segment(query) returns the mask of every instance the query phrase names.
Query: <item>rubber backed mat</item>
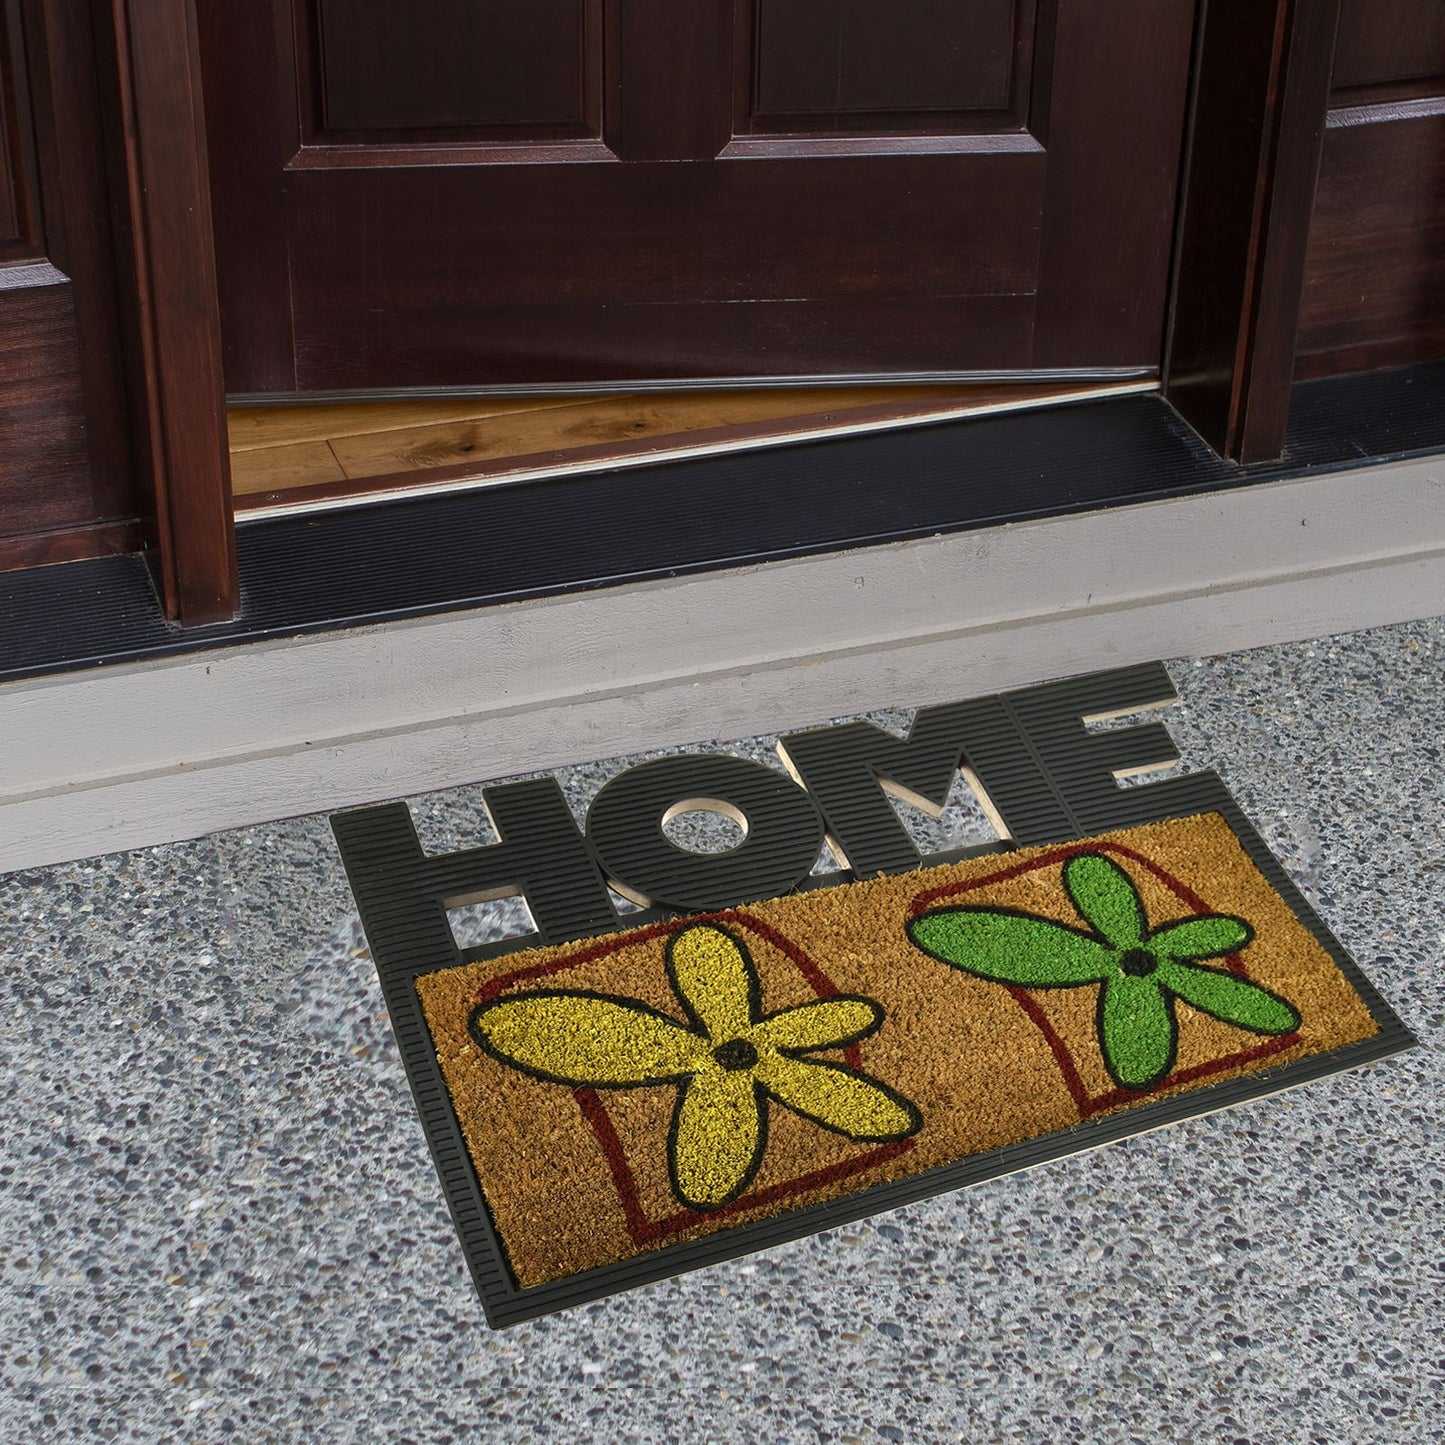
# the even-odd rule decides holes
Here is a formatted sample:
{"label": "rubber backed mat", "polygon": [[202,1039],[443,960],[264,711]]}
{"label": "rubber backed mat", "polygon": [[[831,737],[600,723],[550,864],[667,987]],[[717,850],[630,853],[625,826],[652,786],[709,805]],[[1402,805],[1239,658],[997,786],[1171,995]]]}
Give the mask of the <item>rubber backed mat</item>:
{"label": "rubber backed mat", "polygon": [[[721,754],[675,755],[629,769],[599,791],[580,830],[551,779],[485,789],[498,842],[451,854],[424,854],[404,803],[337,814],[332,819],[439,1173],[490,1323],[506,1325],[1314,1079],[1409,1047],[1414,1040],[1295,889],[1215,775],[1199,772],[1124,789],[1117,778],[1177,760],[1158,724],[1090,730],[1085,720],[1128,714],[1174,698],[1162,666],[1149,665],[919,711],[906,740],[861,722],[793,734],[778,744],[790,774]],[[997,844],[921,859],[884,792],[940,810],[960,767],[1002,836]],[[446,910],[507,894],[524,896],[538,931],[498,944],[459,950]],[[696,853],[671,841],[664,826],[680,812],[700,809],[734,819],[743,840],[725,853]],[[848,871],[809,876],[825,840]],[[614,909],[614,891],[643,905],[623,920]]]}

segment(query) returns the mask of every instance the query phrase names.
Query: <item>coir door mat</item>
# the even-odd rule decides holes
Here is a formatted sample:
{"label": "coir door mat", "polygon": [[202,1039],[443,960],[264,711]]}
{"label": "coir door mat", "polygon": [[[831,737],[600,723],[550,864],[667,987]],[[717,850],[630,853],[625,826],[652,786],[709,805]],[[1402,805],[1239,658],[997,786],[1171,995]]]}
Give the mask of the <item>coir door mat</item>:
{"label": "coir door mat", "polygon": [[[449,1199],[493,1324],[510,1322],[1232,1103],[1398,1050],[1412,1040],[1299,897],[1212,774],[1094,796],[1126,811],[1175,814],[1084,833],[1089,788],[1060,780],[1036,745],[1023,792],[1001,785],[998,756],[988,766],[1017,823],[1025,796],[1051,797],[1084,835],[997,848],[866,878],[846,874],[802,882],[775,897],[724,897],[742,884],[696,853],[671,860],[659,820],[685,779],[676,769],[632,800],[648,824],[636,848],[596,849],[608,831],[569,832],[539,804],[498,824],[543,930],[568,927],[579,936],[538,946],[538,936],[460,954],[424,944],[424,918],[462,897],[482,849],[434,860],[401,847],[391,809],[388,851],[358,825],[385,809],[335,819]],[[875,812],[871,835],[839,791],[804,763],[821,824],[837,850],[882,848],[886,822]],[[663,891],[694,905],[654,906],[631,927],[583,927],[589,869],[655,904]],[[761,835],[776,812],[743,772],[710,759],[708,781],[730,797],[675,797],[672,806],[729,808]],[[892,755],[891,774],[921,765],[933,712],[914,723],[914,758]],[[775,850],[817,848],[797,810]],[[817,761],[817,732],[786,740],[789,758]],[[1094,745],[1076,718],[1075,763]],[[1006,706],[1024,736],[1028,706]],[[777,866],[765,847],[750,866]],[[1215,806],[1180,812],[1191,798]]]}

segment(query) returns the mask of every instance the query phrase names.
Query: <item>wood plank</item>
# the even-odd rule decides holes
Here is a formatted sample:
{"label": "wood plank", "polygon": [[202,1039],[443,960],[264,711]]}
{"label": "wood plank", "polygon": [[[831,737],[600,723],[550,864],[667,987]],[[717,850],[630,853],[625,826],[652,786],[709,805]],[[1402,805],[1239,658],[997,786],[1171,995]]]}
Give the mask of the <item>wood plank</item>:
{"label": "wood plank", "polygon": [[841,425],[848,413],[881,405],[953,410],[960,406],[994,406],[1004,402],[1043,400],[1093,387],[1093,383],[1060,382],[732,389],[634,394],[520,396],[412,399],[232,407],[229,413],[231,454],[304,442],[360,437],[370,434],[600,403],[622,403],[679,413],[685,429],[749,423],[781,416],[836,413]]}
{"label": "wood plank", "polygon": [[237,497],[342,481],[346,475],[328,443],[323,440],[247,450],[233,455],[231,468],[233,489]]}
{"label": "wood plank", "polygon": [[369,433],[506,415],[576,405],[577,397],[567,396],[518,397],[514,396],[364,402],[232,407],[228,414],[230,447],[233,457],[237,452],[295,442],[325,440],[335,436],[358,436]]}
{"label": "wood plank", "polygon": [[347,477],[355,478],[579,449],[624,442],[634,445],[659,438],[752,425],[777,419],[810,417],[845,425],[851,412],[880,405],[911,405],[931,410],[986,400],[978,392],[996,393],[1004,388],[834,388],[680,393],[576,401],[553,409],[405,428],[364,435],[333,438],[332,447]]}
{"label": "wood plank", "polygon": [[[242,478],[235,505],[244,512],[337,503],[351,498],[527,475],[533,476],[612,464],[637,464],[674,455],[780,443],[806,436],[826,436],[842,430],[907,424],[980,412],[1014,409],[1137,389],[1140,383],[1059,383],[822,388],[710,393],[661,393],[650,397],[573,399],[540,416],[522,416],[332,438],[332,458],[309,450],[316,442],[246,450],[234,458]],[[312,480],[342,454],[349,455],[352,474],[337,480]],[[487,428],[515,421],[533,429],[487,436]],[[327,408],[336,424],[344,424],[347,407]],[[396,403],[395,418],[426,405]]]}

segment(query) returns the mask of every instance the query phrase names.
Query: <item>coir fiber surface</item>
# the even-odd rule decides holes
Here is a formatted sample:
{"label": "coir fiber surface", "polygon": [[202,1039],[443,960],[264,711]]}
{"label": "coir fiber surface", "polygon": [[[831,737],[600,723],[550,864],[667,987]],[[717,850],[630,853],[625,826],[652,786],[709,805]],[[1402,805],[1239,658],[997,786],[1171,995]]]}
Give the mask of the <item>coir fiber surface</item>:
{"label": "coir fiber surface", "polygon": [[955,1185],[961,1162],[998,1160],[991,1173],[1027,1162],[1019,1147],[1043,1140],[1042,1159],[1099,1143],[1098,1120],[1139,1113],[1112,1137],[1179,1116],[1166,1103],[1188,1094],[1187,1114],[1233,1103],[1232,1081],[1283,1077],[1303,1061],[1344,1066],[1382,1027],[1357,985],[1259,869],[1224,816],[1209,812],[782,897],[712,914],[661,919],[604,937],[514,952],[417,976],[413,984],[456,1121],[510,1275],[519,1293],[801,1211],[844,1199],[913,1179],[912,1196]]}

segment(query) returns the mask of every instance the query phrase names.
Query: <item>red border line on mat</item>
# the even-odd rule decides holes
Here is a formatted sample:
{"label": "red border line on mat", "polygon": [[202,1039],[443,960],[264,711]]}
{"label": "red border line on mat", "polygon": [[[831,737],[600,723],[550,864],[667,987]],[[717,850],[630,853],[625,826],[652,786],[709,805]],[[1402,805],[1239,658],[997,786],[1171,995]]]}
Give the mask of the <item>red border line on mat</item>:
{"label": "red border line on mat", "polygon": [[[921,891],[913,900],[910,911],[914,917],[942,898],[954,897],[993,884],[1006,882],[1088,851],[1103,852],[1125,857],[1141,865],[1197,913],[1211,911],[1205,899],[1148,857],[1123,844],[1101,841],[1066,845],[1034,859],[988,875]],[[1045,1038],[1082,1119],[1146,1096],[1134,1091],[1116,1088],[1102,1095],[1091,1095],[1078,1071],[1069,1048],[1029,989],[1009,984],[1006,989]],[[1299,1031],[1172,1073],[1149,1093],[1188,1083],[1283,1052],[1299,1042]],[[1241,957],[1237,952],[1224,959],[1226,968],[1242,977],[1249,977]]]}
{"label": "red border line on mat", "polygon": [[[630,1164],[599,1090],[578,1087],[572,1093],[606,1157],[633,1242],[640,1247],[683,1232],[709,1220],[762,1207],[863,1172],[913,1148],[916,1140],[908,1139],[883,1146],[856,1157],[791,1180],[745,1194],[720,1210],[708,1212],[685,1210],[655,1221],[645,1215]],[[790,959],[819,999],[837,996],[840,991],[829,976],[794,942],[762,920],[740,909],[707,914],[684,916],[613,936],[565,957],[518,970],[486,981],[473,997],[474,1005],[491,1001],[518,983],[554,976],[631,947],[703,922],[734,924],[759,937]],[[855,1043],[842,1051],[848,1066],[861,1069],[861,1050]]]}
{"label": "red border line on mat", "polygon": [[649,1244],[718,1218],[755,1209],[865,1171],[913,1148],[916,1140],[908,1139],[885,1145],[856,1158],[828,1166],[795,1179],[745,1194],[719,1210],[707,1212],[684,1210],[657,1221],[650,1220],[643,1211],[623,1147],[597,1091],[585,1087],[576,1091],[579,1104],[598,1136],[613,1174],[633,1241],[639,1245]]}

